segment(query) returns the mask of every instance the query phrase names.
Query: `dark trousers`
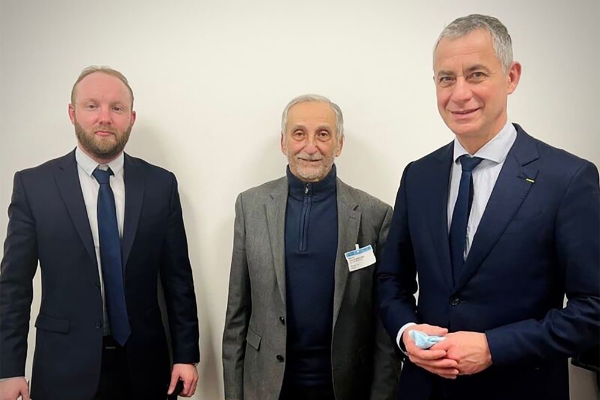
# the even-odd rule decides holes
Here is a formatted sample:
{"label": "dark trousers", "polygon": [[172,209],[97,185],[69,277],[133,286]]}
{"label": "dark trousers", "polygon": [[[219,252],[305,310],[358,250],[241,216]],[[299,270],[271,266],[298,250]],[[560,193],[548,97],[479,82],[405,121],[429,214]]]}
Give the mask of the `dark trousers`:
{"label": "dark trousers", "polygon": [[105,336],[103,342],[102,361],[100,379],[97,391],[94,400],[129,400],[133,398],[133,393],[127,365],[126,348],[119,346],[111,336]]}
{"label": "dark trousers", "polygon": [[308,387],[291,385],[285,382],[278,400],[335,400],[334,391],[332,385],[321,387]]}

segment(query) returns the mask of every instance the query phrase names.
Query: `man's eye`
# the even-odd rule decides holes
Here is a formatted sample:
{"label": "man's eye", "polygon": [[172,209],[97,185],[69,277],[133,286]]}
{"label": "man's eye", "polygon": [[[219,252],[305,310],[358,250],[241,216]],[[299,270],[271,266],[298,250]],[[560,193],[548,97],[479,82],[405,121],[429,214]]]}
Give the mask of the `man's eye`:
{"label": "man's eye", "polygon": [[449,76],[442,76],[438,78],[438,83],[443,86],[447,86],[453,83],[454,82],[454,78]]}
{"label": "man's eye", "polygon": [[95,104],[88,104],[84,107],[87,109],[88,109],[92,110],[97,108]]}
{"label": "man's eye", "polygon": [[327,131],[323,130],[324,131],[319,131],[318,134],[319,138],[324,139],[328,138],[330,135],[331,134]]}
{"label": "man's eye", "polygon": [[115,106],[114,108],[113,106],[113,110],[117,112],[122,112],[124,110],[123,107],[119,106]]}
{"label": "man's eye", "polygon": [[478,71],[477,72],[473,72],[470,76],[471,79],[476,80],[480,80],[484,78],[485,78],[486,74],[482,72]]}

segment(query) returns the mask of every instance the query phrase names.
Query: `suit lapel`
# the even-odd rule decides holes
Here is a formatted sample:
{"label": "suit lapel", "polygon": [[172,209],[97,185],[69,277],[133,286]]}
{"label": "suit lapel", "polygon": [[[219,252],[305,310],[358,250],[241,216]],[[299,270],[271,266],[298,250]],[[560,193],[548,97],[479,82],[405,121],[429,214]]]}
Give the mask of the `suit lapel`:
{"label": "suit lapel", "polygon": [[284,241],[285,235],[285,213],[287,204],[288,190],[287,178],[282,178],[276,182],[276,188],[271,192],[270,197],[265,205],[266,209],[266,215],[268,231],[276,277],[284,306],[286,303],[286,287],[285,264],[285,245]]}
{"label": "suit lapel", "polygon": [[439,273],[450,287],[453,283],[448,232],[448,216],[447,216],[450,176],[453,157],[453,142],[452,142],[437,152],[435,157],[440,164],[434,166],[431,170],[431,175],[427,177],[425,184],[430,188],[429,197],[431,200],[432,208],[426,211],[429,215],[429,226],[434,243],[434,247],[438,258]]}
{"label": "suit lapel", "polygon": [[125,202],[125,207],[124,222],[122,244],[122,250],[123,268],[126,269],[128,259],[130,254],[137,230],[140,215],[142,206],[145,188],[145,173],[139,162],[125,153],[124,166]]}
{"label": "suit lapel", "polygon": [[513,147],[509,152],[493,190],[473,240],[473,244],[470,250],[455,288],[455,291],[463,287],[474,275],[494,246],[523,202],[533,184],[525,179],[535,180],[539,169],[533,163],[539,156],[534,140],[529,136],[517,125],[518,136]]}
{"label": "suit lapel", "polygon": [[97,262],[91,230],[79,178],[75,156],[75,150],[61,159],[59,163],[59,167],[55,173],[55,179],[64,202],[70,216],[81,239],[87,252],[96,265]]}
{"label": "suit lapel", "polygon": [[337,203],[338,225],[338,240],[337,253],[335,265],[335,282],[333,312],[333,326],[335,326],[344,296],[349,273],[349,269],[344,253],[355,249],[355,245],[365,246],[371,243],[358,243],[358,239],[361,217],[361,213],[358,209],[358,205],[350,193],[347,186],[341,180],[337,179]]}

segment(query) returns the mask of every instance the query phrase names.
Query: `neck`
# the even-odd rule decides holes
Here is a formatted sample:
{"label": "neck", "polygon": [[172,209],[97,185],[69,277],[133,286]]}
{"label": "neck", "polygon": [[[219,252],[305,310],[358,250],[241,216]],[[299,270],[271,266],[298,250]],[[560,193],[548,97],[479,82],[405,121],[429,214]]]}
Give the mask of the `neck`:
{"label": "neck", "polygon": [[507,122],[507,118],[505,117],[500,124],[498,124],[492,129],[490,133],[484,135],[464,136],[455,136],[463,148],[471,155],[473,155],[494,138],[500,133],[505,126]]}
{"label": "neck", "polygon": [[491,136],[493,137],[479,138],[463,138],[457,137],[457,139],[461,145],[470,155],[474,155],[478,151],[496,135]]}

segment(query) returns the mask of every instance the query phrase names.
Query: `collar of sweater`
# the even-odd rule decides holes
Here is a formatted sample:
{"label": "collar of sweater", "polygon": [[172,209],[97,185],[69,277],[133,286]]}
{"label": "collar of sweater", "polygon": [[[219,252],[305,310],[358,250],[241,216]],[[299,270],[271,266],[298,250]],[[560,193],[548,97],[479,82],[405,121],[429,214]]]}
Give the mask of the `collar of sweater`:
{"label": "collar of sweater", "polygon": [[319,201],[327,198],[330,196],[335,195],[336,189],[336,167],[334,163],[329,173],[320,181],[316,182],[304,182],[294,175],[293,175],[288,165],[286,172],[289,189],[289,196],[297,200],[303,200],[305,195],[311,196],[313,201]]}

